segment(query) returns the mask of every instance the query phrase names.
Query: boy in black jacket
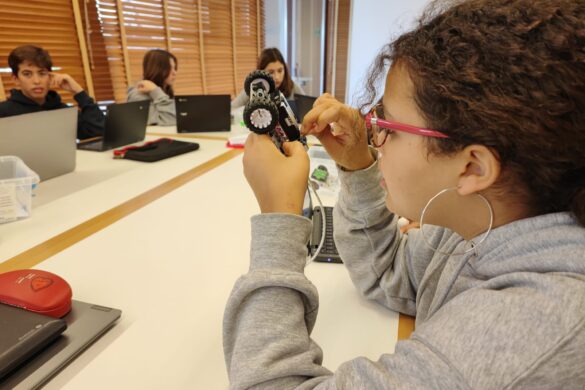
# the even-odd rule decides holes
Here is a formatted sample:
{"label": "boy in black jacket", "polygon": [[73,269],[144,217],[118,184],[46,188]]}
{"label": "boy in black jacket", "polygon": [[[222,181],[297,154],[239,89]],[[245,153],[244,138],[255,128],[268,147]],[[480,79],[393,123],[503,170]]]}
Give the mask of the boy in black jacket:
{"label": "boy in black jacket", "polygon": [[105,119],[103,114],[95,102],[70,75],[51,73],[52,61],[47,51],[33,45],[26,45],[15,48],[8,57],[8,62],[18,89],[12,89],[8,100],[0,103],[0,117],[4,117],[68,107],[61,100],[60,94],[50,88],[59,88],[72,93],[80,109],[78,117],[77,136],[80,140],[103,135]]}

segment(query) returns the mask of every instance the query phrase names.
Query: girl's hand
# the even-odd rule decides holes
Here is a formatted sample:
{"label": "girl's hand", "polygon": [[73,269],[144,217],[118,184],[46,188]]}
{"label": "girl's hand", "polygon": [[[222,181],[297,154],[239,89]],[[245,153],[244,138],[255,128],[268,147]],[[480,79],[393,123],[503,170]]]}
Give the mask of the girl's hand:
{"label": "girl's hand", "polygon": [[306,190],[309,172],[309,158],[301,142],[286,142],[283,146],[286,156],[281,153],[276,147],[269,136],[251,133],[247,139],[243,161],[245,176],[255,194],[262,213],[285,213],[302,214],[303,203]]}
{"label": "girl's hand", "polygon": [[317,99],[311,111],[304,116],[302,127],[302,131],[304,135],[312,134],[316,136],[334,160],[341,166],[347,170],[357,170],[367,168],[375,161],[368,148],[367,133],[364,120],[358,110],[343,104],[327,93]]}
{"label": "girl's hand", "polygon": [[157,88],[156,84],[149,80],[142,80],[138,82],[136,87],[139,92],[145,94],[150,92]]}

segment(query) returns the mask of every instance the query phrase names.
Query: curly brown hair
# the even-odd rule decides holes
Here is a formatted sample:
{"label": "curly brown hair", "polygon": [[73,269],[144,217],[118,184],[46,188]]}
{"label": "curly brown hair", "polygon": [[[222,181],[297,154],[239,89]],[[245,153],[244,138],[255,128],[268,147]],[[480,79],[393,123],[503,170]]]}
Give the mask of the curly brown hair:
{"label": "curly brown hair", "polygon": [[518,196],[528,204],[536,215],[553,212],[572,211],[581,225],[585,226],[585,0],[470,0],[454,2],[436,1],[427,8],[416,29],[403,35],[383,49],[371,67],[363,109],[377,98],[377,88],[389,64],[398,63],[405,65],[414,84],[415,101],[428,126],[449,135],[450,139],[427,139],[429,153],[447,155],[458,151],[471,144],[482,144],[492,149],[498,157],[502,166],[502,174],[495,186],[501,196]]}

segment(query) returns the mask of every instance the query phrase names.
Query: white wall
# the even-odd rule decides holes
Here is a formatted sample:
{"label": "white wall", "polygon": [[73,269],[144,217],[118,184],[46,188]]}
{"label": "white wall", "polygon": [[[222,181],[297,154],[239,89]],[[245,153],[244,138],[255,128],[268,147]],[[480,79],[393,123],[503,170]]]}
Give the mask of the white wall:
{"label": "white wall", "polygon": [[321,94],[321,83],[323,68],[323,48],[324,42],[323,37],[324,17],[325,5],[323,0],[296,0],[296,4],[293,7],[295,14],[294,20],[295,26],[292,39],[293,49],[293,57],[289,62],[289,66],[294,82],[301,86],[306,95],[317,96]]}
{"label": "white wall", "polygon": [[287,54],[287,40],[286,33],[287,31],[286,0],[268,0],[264,2],[265,6],[265,47],[275,47],[279,49],[285,58],[288,63]]}
{"label": "white wall", "polygon": [[413,28],[418,17],[424,8],[431,1],[427,0],[383,0],[353,0],[350,19],[350,27],[348,77],[347,83],[346,100],[349,104],[356,105],[356,98],[363,89],[364,81],[367,71],[381,48],[402,33]]}

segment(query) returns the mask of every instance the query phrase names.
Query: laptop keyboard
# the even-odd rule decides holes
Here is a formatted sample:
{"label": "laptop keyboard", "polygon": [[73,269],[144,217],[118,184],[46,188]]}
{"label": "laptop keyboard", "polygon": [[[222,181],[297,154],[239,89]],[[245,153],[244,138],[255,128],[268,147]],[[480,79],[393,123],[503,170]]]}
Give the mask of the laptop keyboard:
{"label": "laptop keyboard", "polygon": [[[315,261],[325,262],[342,263],[342,261],[337,250],[333,237],[333,207],[324,207],[326,226],[324,234],[325,234],[325,239],[321,250],[316,257]],[[322,236],[322,213],[320,207],[315,207],[313,211],[313,228],[310,243],[310,252],[313,256],[317,250]]]}

